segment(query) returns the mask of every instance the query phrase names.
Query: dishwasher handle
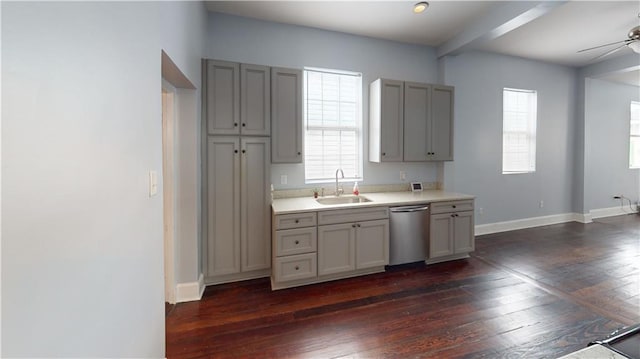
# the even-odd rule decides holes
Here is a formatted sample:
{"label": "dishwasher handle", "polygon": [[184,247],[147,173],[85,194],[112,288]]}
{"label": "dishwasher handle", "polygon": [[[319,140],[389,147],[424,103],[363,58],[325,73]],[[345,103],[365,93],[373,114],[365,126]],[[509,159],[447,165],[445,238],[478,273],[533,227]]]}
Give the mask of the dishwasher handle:
{"label": "dishwasher handle", "polygon": [[414,206],[408,207],[410,206],[400,207],[392,207],[390,208],[390,212],[395,213],[405,213],[416,212],[425,211],[429,209],[429,208],[428,204],[427,206]]}

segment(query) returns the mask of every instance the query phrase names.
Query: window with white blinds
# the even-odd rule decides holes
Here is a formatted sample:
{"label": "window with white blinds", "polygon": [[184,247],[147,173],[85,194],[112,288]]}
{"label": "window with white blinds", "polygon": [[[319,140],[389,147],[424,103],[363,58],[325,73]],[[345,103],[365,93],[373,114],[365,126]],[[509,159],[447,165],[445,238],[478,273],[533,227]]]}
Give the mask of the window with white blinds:
{"label": "window with white blinds", "polygon": [[338,168],[342,169],[346,178],[353,180],[362,180],[362,136],[361,103],[362,90],[360,74],[339,71],[319,69],[305,69],[304,74],[305,154],[305,179],[306,183],[333,181]]}
{"label": "window with white blinds", "polygon": [[629,164],[629,168],[640,168],[640,102],[631,101],[630,110],[630,147]]}
{"label": "window with white blinds", "polygon": [[535,172],[536,164],[536,133],[537,111],[537,92],[530,90],[511,89],[505,88],[503,94],[503,174],[511,174]]}

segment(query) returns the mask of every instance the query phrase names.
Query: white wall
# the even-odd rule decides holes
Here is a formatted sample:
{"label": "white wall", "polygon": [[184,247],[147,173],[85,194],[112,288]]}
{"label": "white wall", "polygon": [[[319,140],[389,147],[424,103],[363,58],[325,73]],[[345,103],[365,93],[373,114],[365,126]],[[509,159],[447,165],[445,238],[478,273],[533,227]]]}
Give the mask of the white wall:
{"label": "white wall", "polygon": [[[436,83],[438,79],[437,62],[434,49],[428,47],[405,44],[304,27],[281,24],[216,13],[209,14],[208,44],[207,58],[247,63],[297,68],[316,67],[361,72],[363,76],[363,120],[366,134],[368,126],[368,84],[379,77],[403,80]],[[401,170],[406,172],[408,181],[417,180],[432,182],[437,181],[437,165],[429,163],[411,164],[407,163],[387,164],[377,164],[368,162],[368,137],[364,137],[364,184],[377,184],[400,183],[399,174]],[[304,166],[300,165],[272,165],[272,180],[276,189],[304,187]],[[288,177],[288,185],[281,185],[279,177],[285,173]]]}
{"label": "white wall", "polygon": [[144,3],[12,3],[2,2],[2,117],[3,121],[2,142],[2,295],[2,357],[84,356],[99,357],[164,357],[164,340],[162,222],[162,194],[148,197],[148,170],[161,171],[162,161],[161,142],[160,54],[163,47],[194,83],[197,79],[201,46],[179,37],[166,39],[160,23],[178,24],[198,32],[199,20],[184,17],[204,10],[201,3],[172,4]]}
{"label": "white wall", "polygon": [[597,209],[615,207],[620,205],[620,201],[611,198],[615,195],[623,195],[631,199],[634,204],[638,201],[640,194],[640,169],[629,169],[629,137],[630,105],[631,101],[640,101],[640,91],[638,87],[594,79],[587,78],[585,84],[585,114],[584,118],[585,128],[585,207],[587,211]]}
{"label": "white wall", "polygon": [[[444,78],[447,85],[455,86],[456,91],[455,108],[455,161],[444,165],[445,189],[476,195],[476,224],[481,224],[572,212],[573,150],[574,143],[573,130],[575,118],[575,81],[576,71],[572,68],[512,57],[479,52],[471,52],[443,59]],[[505,87],[536,90],[538,99],[536,172],[530,174],[502,175],[502,91]],[[539,207],[539,200],[544,201],[544,208]],[[479,214],[478,208],[483,208],[483,215]]]}

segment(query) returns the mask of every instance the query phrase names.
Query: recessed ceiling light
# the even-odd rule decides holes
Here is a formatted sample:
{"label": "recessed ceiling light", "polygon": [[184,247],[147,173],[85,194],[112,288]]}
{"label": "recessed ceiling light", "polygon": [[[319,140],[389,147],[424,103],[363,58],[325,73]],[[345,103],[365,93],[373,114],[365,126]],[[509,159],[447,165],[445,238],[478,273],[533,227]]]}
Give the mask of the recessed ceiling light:
{"label": "recessed ceiling light", "polygon": [[417,14],[420,13],[424,12],[429,6],[429,3],[425,1],[421,2],[419,2],[414,5],[413,12]]}

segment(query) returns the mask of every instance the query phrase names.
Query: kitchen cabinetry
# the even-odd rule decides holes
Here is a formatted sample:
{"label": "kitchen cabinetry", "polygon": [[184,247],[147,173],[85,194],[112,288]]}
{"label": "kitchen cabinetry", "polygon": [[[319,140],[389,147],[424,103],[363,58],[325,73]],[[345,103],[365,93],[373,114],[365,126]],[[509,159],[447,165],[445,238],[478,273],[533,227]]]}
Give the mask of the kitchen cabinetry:
{"label": "kitchen cabinetry", "polygon": [[272,243],[273,247],[273,264],[272,283],[277,283],[279,284],[298,281],[317,277],[317,241],[316,212],[310,213],[300,213],[274,216]]}
{"label": "kitchen cabinetry", "polygon": [[242,64],[215,60],[206,60],[203,69],[204,87],[203,92],[206,103],[203,109],[203,116],[206,120],[207,126],[207,133],[213,135],[259,135],[266,136],[270,135],[271,117],[270,68],[266,66]]}
{"label": "kitchen cabinetry", "polygon": [[453,88],[448,86],[433,85],[408,82],[404,82],[404,103],[405,109],[404,114],[404,161],[435,161],[452,160],[452,138]]}
{"label": "kitchen cabinetry", "polygon": [[272,163],[302,163],[302,127],[303,123],[302,114],[302,71],[297,69],[271,68],[272,123]]}
{"label": "kitchen cabinetry", "polygon": [[436,161],[453,160],[452,140],[453,130],[453,103],[454,87],[383,79],[379,79],[370,84],[370,149],[369,160],[373,162],[404,161]]}
{"label": "kitchen cabinetry", "polygon": [[327,211],[319,213],[318,239],[319,243],[318,252],[318,272],[320,276],[380,266],[388,264],[389,231],[388,212],[388,207],[373,207],[360,209]]}
{"label": "kitchen cabinetry", "polygon": [[433,203],[431,207],[430,226],[429,253],[426,263],[428,264],[468,257],[468,253],[473,251],[475,247],[473,210],[473,201],[454,201],[448,202]]}
{"label": "kitchen cabinetry", "polygon": [[270,168],[269,164],[270,152],[270,138],[261,137],[209,136],[207,142],[207,165],[206,210],[207,214],[206,239],[203,244],[203,262],[206,284],[213,284],[240,279],[267,276],[271,265],[271,247],[268,240],[271,228],[270,213]]}
{"label": "kitchen cabinetry", "polygon": [[399,162],[403,160],[403,139],[404,117],[404,87],[402,81],[383,79],[379,79],[370,84],[370,98],[369,125],[370,139],[369,160],[373,162]]}
{"label": "kitchen cabinetry", "polygon": [[274,215],[273,252],[274,272],[272,276],[272,289],[278,289],[361,275],[384,271],[384,267],[388,262],[389,232],[388,207],[368,207],[363,208]]}

